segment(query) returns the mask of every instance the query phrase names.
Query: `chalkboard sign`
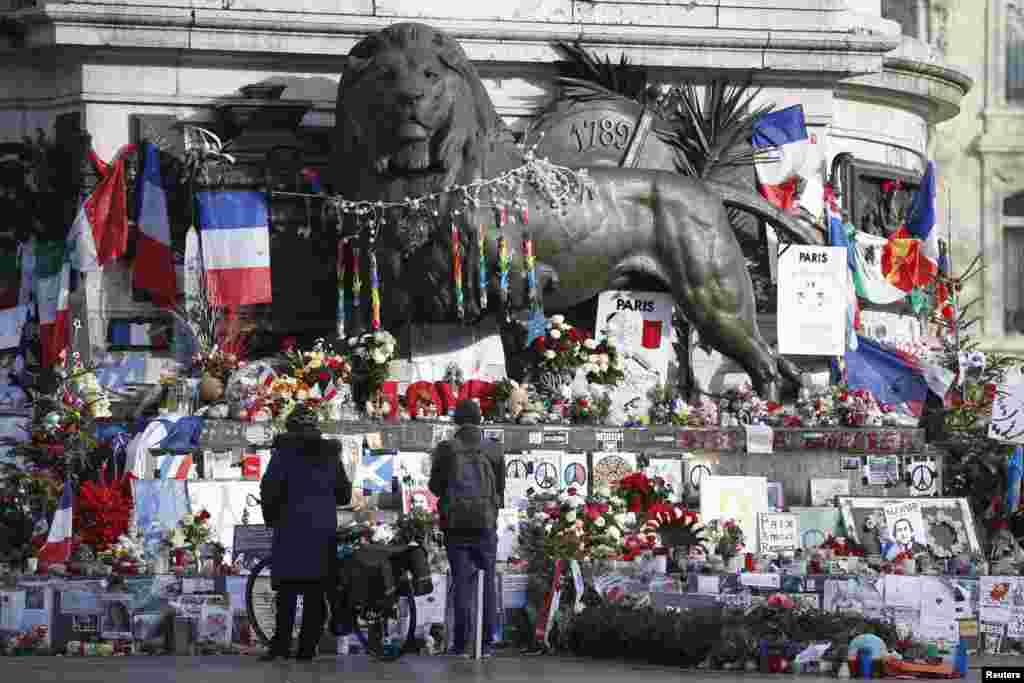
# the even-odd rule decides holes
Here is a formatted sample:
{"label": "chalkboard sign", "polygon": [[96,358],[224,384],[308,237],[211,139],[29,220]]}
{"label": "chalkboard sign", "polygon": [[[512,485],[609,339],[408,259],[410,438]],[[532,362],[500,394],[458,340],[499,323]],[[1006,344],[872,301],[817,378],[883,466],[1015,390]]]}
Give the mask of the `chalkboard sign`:
{"label": "chalkboard sign", "polygon": [[265,525],[238,525],[234,527],[233,549],[233,559],[237,562],[240,558],[245,569],[251,569],[257,561],[269,556],[272,548],[273,530]]}

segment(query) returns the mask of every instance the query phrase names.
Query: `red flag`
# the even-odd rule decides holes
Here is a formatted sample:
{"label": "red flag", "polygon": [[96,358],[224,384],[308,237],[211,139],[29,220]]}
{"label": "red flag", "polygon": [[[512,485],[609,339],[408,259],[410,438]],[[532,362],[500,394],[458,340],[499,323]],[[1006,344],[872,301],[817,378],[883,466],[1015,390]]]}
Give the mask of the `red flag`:
{"label": "red flag", "polygon": [[645,320],[643,321],[642,342],[643,348],[652,349],[656,349],[660,348],[662,339],[662,332],[663,322],[660,320]]}

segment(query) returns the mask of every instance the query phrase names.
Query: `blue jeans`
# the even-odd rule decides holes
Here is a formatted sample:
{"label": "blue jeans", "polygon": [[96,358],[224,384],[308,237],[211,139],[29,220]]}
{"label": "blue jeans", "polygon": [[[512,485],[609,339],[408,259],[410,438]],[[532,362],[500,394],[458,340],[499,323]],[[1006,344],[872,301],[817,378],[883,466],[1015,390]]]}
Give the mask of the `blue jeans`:
{"label": "blue jeans", "polygon": [[448,543],[447,554],[451,571],[454,594],[454,631],[452,638],[454,651],[462,653],[467,651],[467,642],[472,643],[475,639],[475,634],[468,634],[473,617],[471,612],[477,587],[477,571],[484,571],[483,644],[488,647],[492,645],[493,633],[497,615],[496,577],[497,531],[488,531],[476,544]]}

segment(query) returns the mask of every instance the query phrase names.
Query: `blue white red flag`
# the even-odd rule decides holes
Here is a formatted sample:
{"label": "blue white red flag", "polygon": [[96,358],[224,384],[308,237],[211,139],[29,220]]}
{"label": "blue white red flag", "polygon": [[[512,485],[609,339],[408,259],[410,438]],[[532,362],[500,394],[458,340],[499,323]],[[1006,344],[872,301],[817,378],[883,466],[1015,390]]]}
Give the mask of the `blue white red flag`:
{"label": "blue white red flag", "polygon": [[270,303],[272,299],[269,233],[269,215],[266,194],[254,191],[211,191],[198,193],[202,257],[207,279],[207,293],[211,305],[221,307]]}
{"label": "blue white red flag", "polygon": [[72,486],[70,481],[66,481],[64,487],[61,499],[51,524],[46,542],[39,552],[38,557],[40,564],[44,565],[65,563],[69,561],[71,556],[73,533],[73,503]]}

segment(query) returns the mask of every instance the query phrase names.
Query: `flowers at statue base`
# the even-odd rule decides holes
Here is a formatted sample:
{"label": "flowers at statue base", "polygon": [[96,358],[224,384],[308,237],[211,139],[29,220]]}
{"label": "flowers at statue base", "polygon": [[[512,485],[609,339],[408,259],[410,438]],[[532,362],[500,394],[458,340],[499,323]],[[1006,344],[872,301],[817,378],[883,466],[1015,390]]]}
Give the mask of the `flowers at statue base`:
{"label": "flowers at statue base", "polygon": [[[543,371],[572,371],[581,366],[590,359],[590,351],[583,345],[590,335],[566,323],[563,315],[555,315],[548,321],[545,334],[535,339],[530,346],[535,355],[537,367]],[[593,369],[598,370],[596,363]]]}
{"label": "flowers at statue base", "polygon": [[767,402],[754,392],[753,387],[748,381],[739,386],[727,391],[720,407],[720,411],[731,414],[737,418],[739,423],[748,424],[761,422],[773,412],[778,410],[782,407],[777,404]]}
{"label": "flowers at statue base", "polygon": [[113,566],[115,573],[124,574],[135,574],[140,572],[145,562],[144,540],[141,531],[134,526],[118,538],[116,543],[103,552],[98,553],[97,558]]}
{"label": "flowers at statue base", "polygon": [[576,487],[570,487],[553,499],[544,502],[542,506],[526,524],[538,527],[542,534],[542,546],[546,557],[554,559],[586,561],[617,558],[622,555],[625,530],[624,502],[597,496],[586,499]]}
{"label": "flowers at statue base", "polygon": [[649,421],[654,424],[667,424],[697,428],[704,427],[719,426],[719,407],[717,402],[705,396],[695,403],[688,402],[681,397],[677,389],[666,385],[658,384],[649,391],[647,395],[650,405],[649,410]]}
{"label": "flowers at statue base", "polygon": [[48,634],[48,626],[44,625],[37,625],[29,629],[18,633],[6,641],[5,646],[5,654],[12,656],[34,654],[40,651],[45,647]]}
{"label": "flowers at statue base", "polygon": [[613,495],[621,498],[625,501],[628,511],[632,513],[645,514],[649,508],[657,504],[667,502],[672,493],[672,487],[661,477],[648,477],[644,472],[634,472],[620,479],[612,488]]}
{"label": "flowers at statue base", "polygon": [[77,503],[74,514],[74,527],[82,542],[98,554],[110,549],[130,529],[133,504],[129,478],[125,476],[115,479],[84,482],[79,489]]}
{"label": "flowers at statue base", "polygon": [[623,544],[623,552],[621,558],[624,561],[633,561],[641,557],[647,556],[655,551],[659,543],[659,538],[656,533],[648,532],[640,531],[628,534],[624,539]]}
{"label": "flowers at statue base", "polygon": [[203,509],[196,514],[186,513],[174,529],[169,531],[165,539],[165,545],[172,550],[187,549],[194,558],[198,558],[200,547],[209,542],[212,536],[212,530],[209,524],[211,515],[207,510]]}
{"label": "flowers at statue base", "polygon": [[705,528],[710,545],[714,548],[715,553],[724,558],[730,558],[745,550],[745,538],[742,529],[735,519],[716,519],[707,523]]}
{"label": "flowers at statue base", "polygon": [[605,339],[599,342],[592,338],[590,339],[584,331],[582,341],[584,360],[582,366],[588,381],[592,384],[611,386],[617,386],[626,378],[621,358],[615,347],[609,340]]}
{"label": "flowers at statue base", "polygon": [[828,551],[832,557],[864,557],[866,553],[860,545],[845,537],[835,537],[829,534],[825,540],[819,547],[824,550]]}
{"label": "flowers at statue base", "polygon": [[346,356],[337,352],[324,339],[318,339],[310,351],[291,350],[285,353],[291,369],[291,375],[302,381],[308,386],[317,388],[322,395],[337,384],[345,384],[351,382],[351,362]]}
{"label": "flowers at statue base", "polygon": [[232,373],[241,368],[245,367],[245,361],[240,358],[238,354],[223,349],[215,344],[208,352],[199,352],[193,355],[192,362],[192,369],[200,374],[207,374],[225,381]]}
{"label": "flowers at statue base", "polygon": [[397,341],[391,333],[385,330],[378,331],[348,338],[346,352],[351,360],[353,380],[365,384],[367,399],[363,409],[368,413],[377,413],[383,408],[379,404],[378,393],[388,379],[391,360],[396,356],[398,348]]}

